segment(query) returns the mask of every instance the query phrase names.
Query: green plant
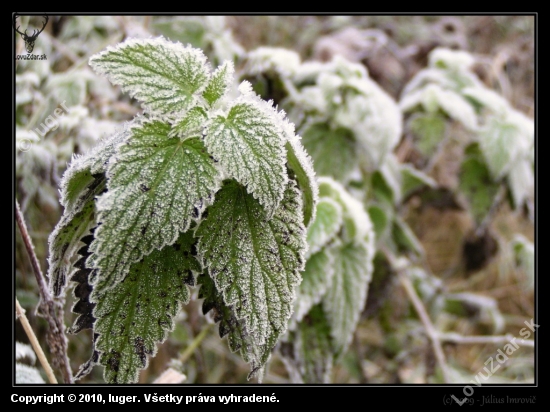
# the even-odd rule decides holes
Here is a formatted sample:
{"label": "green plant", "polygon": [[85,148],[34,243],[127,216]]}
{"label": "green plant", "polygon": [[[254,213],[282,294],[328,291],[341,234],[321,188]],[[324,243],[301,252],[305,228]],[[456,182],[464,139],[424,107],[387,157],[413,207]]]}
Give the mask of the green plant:
{"label": "green plant", "polygon": [[[72,369],[81,382],[161,382],[166,367],[185,383],[241,383],[247,374],[267,383],[454,383],[471,381],[481,360],[533,315],[530,298],[535,280],[532,185],[534,158],[533,121],[512,108],[503,96],[526,111],[533,107],[524,93],[505,89],[507,78],[529,88],[529,18],[493,19],[504,54],[487,42],[486,20],[471,17],[453,21],[460,50],[432,49],[425,37],[433,27],[446,32],[446,18],[299,17],[147,16],[63,16],[42,33],[35,50],[48,56],[47,62],[16,61],[16,192],[17,220],[29,222],[16,239],[16,294],[40,342],[49,348],[53,368],[64,382],[73,382]],[[531,339],[493,379],[528,383],[534,378]],[[40,364],[35,368],[52,383],[57,381],[35,343]],[[53,299],[43,286],[40,265],[46,263]],[[493,60],[489,76],[478,78],[479,64]],[[242,283],[249,273],[268,287],[258,288]],[[18,317],[17,342],[31,336]],[[321,55],[319,46],[331,35],[334,48]],[[432,266],[440,250],[454,258]],[[328,60],[329,54],[354,50],[358,52]],[[333,30],[352,27],[347,38]],[[517,36],[525,36],[519,56]],[[519,34],[511,22],[522,22]],[[252,169],[250,159],[265,168]],[[64,323],[73,335],[65,339]],[[253,48],[259,43],[279,46]],[[327,61],[301,60],[307,56]]]}
{"label": "green plant", "polygon": [[[61,296],[69,280],[76,282],[74,312],[79,315],[70,331],[74,333],[92,327],[94,335],[93,355],[76,376],[81,379],[95,363],[105,366],[104,379],[111,383],[137,382],[139,370],[147,366],[147,356],[156,354],[156,344],[165,340],[182,305],[190,301],[190,288],[199,285],[204,313],[215,310],[214,320],[220,323],[220,336],[229,335],[229,346],[251,364],[251,376],[261,376],[273,348],[286,329],[295,293],[305,261],[306,227],[314,216],[318,190],[311,163],[294,132],[293,126],[272,105],[256,96],[246,82],[233,89],[233,64],[227,61],[212,72],[201,50],[159,38],[152,40],[130,40],[91,57],[90,65],[143,103],[145,113],[85,155],[73,159],[61,182],[64,213],[50,239],[49,277],[54,296]],[[76,252],[80,257],[73,267],[71,262]]]}

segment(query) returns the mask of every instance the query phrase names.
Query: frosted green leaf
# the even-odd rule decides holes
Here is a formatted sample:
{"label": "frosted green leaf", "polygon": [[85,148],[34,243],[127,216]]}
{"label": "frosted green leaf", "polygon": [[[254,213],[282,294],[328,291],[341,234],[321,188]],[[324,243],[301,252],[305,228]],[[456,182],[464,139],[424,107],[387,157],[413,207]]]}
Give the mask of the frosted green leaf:
{"label": "frosted green leaf", "polygon": [[392,214],[392,210],[373,204],[368,207],[368,211],[369,217],[373,225],[373,228],[376,234],[377,241],[379,241],[385,237],[389,226],[388,224],[390,219],[390,215]]}
{"label": "frosted green leaf", "polygon": [[[80,257],[73,266],[77,269],[68,280],[75,283],[73,291],[74,304],[71,309],[72,312],[78,315],[73,324],[66,332],[70,334],[75,334],[84,329],[92,329],[96,319],[93,315],[94,304],[90,302],[90,294],[93,288],[89,283],[89,277],[92,270],[85,267],[85,262],[90,253],[89,246],[93,239],[93,234],[88,234],[80,239],[84,246],[77,251]],[[93,233],[95,228],[90,231]]]}
{"label": "frosted green leaf", "polygon": [[46,383],[44,379],[41,375],[39,371],[36,367],[27,365],[16,361],[15,368],[15,380],[16,384],[44,384]]}
{"label": "frosted green leaf", "polygon": [[405,252],[414,251],[418,256],[423,256],[425,253],[423,246],[407,223],[402,220],[399,216],[394,216],[394,220],[392,224],[392,237],[397,246],[400,251]]}
{"label": "frosted green leaf", "polygon": [[221,66],[219,66],[213,74],[206,88],[203,93],[203,96],[210,105],[211,105],[218,100],[227,93],[232,81],[233,81],[234,69],[233,63],[229,61],[225,61]]}
{"label": "frosted green leaf", "polygon": [[328,197],[322,197],[317,204],[317,214],[315,219],[308,228],[307,233],[308,251],[307,256],[315,254],[336,236],[342,225],[343,221],[343,213],[342,208],[338,202]]}
{"label": "frosted green leaf", "polygon": [[511,109],[509,102],[503,97],[496,92],[492,90],[485,87],[467,87],[461,91],[462,94],[473,101],[481,107],[484,107],[495,113],[503,113]]}
{"label": "frosted green leaf", "polygon": [[303,322],[300,323],[297,330],[291,334],[289,342],[284,342],[281,346],[282,359],[289,370],[293,383],[330,383],[330,375],[332,371],[334,359],[334,351],[331,340],[331,329],[321,305],[315,305],[307,315]]}
{"label": "frosted green leaf", "polygon": [[128,124],[123,129],[117,132],[108,138],[102,140],[87,153],[81,156],[74,156],[64,174],[60,186],[60,203],[63,205],[65,214],[69,214],[74,213],[82,207],[82,196],[86,196],[86,194],[95,180],[94,175],[104,174],[106,172],[108,163],[115,152],[115,148],[127,138],[130,134]]}
{"label": "frosted green leaf", "polygon": [[461,165],[459,186],[460,190],[465,196],[468,202],[470,212],[479,226],[491,208],[500,186],[498,182],[494,182],[483,158],[476,145],[473,145],[466,150],[467,156]]}
{"label": "frosted green leaf", "polygon": [[513,206],[516,210],[520,208],[529,197],[533,195],[534,191],[534,175],[533,166],[529,160],[526,159],[522,160],[518,160],[511,168],[507,177],[513,201]]}
{"label": "frosted green leaf", "polygon": [[156,250],[131,266],[128,276],[114,287],[103,292],[93,291],[91,296],[96,305],[94,312],[96,319],[94,332],[99,334],[95,344],[96,349],[99,353],[99,363],[104,366],[104,380],[109,383],[135,383],[138,379],[139,371],[147,367],[149,356],[155,356],[157,349],[157,343],[162,343],[174,326],[174,319],[183,304],[188,303],[191,294],[187,285],[194,286],[195,282],[194,273],[200,271],[200,266],[191,253],[194,239],[191,231],[181,235],[175,243],[160,250]]}
{"label": "frosted green leaf", "polygon": [[371,222],[361,202],[356,199],[339,183],[331,178],[321,176],[318,180],[320,197],[328,197],[337,201],[342,208],[345,231],[342,238],[346,241],[362,241],[367,237],[374,233]]}
{"label": "frosted green leaf", "polygon": [[219,334],[220,338],[230,335],[228,339],[230,348],[233,352],[243,349],[246,356],[246,344],[242,343],[246,341],[247,334],[243,319],[238,321],[231,307],[224,304],[223,295],[217,289],[213,280],[206,272],[197,276],[197,285],[200,286],[198,298],[203,299],[202,311],[204,315],[212,312],[212,318],[215,323],[219,322]]}
{"label": "frosted green leaf", "polygon": [[64,289],[70,273],[70,260],[78,247],[80,239],[94,223],[95,213],[95,197],[105,190],[105,175],[92,175],[88,170],[72,174],[72,185],[81,189],[79,195],[72,198],[74,202],[71,208],[66,208],[64,213],[49,237],[48,276],[50,280],[50,288],[55,296],[60,296]]}
{"label": "frosted green leaf", "polygon": [[94,225],[96,212],[95,199],[106,189],[106,180],[105,175],[106,165],[114,152],[114,147],[122,141],[128,134],[126,129],[102,141],[87,154],[79,157],[74,158],[62,177],[61,184],[60,202],[65,208],[62,216],[49,238],[48,277],[50,281],[50,287],[54,296],[60,296],[70,275],[70,260],[78,248],[80,238],[86,234],[90,227]]}
{"label": "frosted green leaf", "polygon": [[131,132],[131,128],[135,121],[132,121],[124,124],[123,128],[110,137],[101,141],[98,145],[94,146],[90,152],[90,163],[91,161],[90,169],[93,174],[101,173],[105,173],[109,163],[115,154],[116,148],[130,136]]}
{"label": "frosted green leaf", "polygon": [[61,73],[50,73],[47,77],[45,82],[44,89],[46,96],[51,96],[51,99],[55,102],[62,102],[69,107],[83,104],[85,101],[87,93],[86,87],[87,79],[92,74],[87,70],[80,69]]}
{"label": "frosted green leaf", "polygon": [[311,221],[315,219],[316,213],[316,205],[318,201],[318,185],[315,176],[312,159],[306,152],[303,147],[299,136],[292,134],[288,139],[286,145],[288,165],[292,171],[300,189],[303,195],[303,202],[304,224],[307,228]]}
{"label": "frosted green leaf", "polygon": [[442,47],[437,47],[430,52],[429,59],[429,67],[437,67],[453,71],[464,71],[469,69],[475,62],[473,55],[466,51],[450,49]]}
{"label": "frosted green leaf", "polygon": [[454,310],[456,314],[460,315],[470,320],[473,313],[488,326],[492,324],[492,329],[491,333],[496,334],[501,333],[506,323],[505,319],[499,308],[498,301],[492,297],[478,294],[478,293],[463,292],[461,293],[450,293],[445,295],[445,310],[448,311]]}
{"label": "frosted green leaf", "polygon": [[[250,363],[252,372],[249,377],[255,374],[260,374],[262,364],[262,354],[260,348],[255,345],[253,338],[247,331],[244,319],[238,320],[232,307],[228,306],[224,303],[223,294],[218,291],[212,278],[207,274],[200,274],[197,279],[197,283],[200,287],[198,297],[200,299],[204,299],[202,307],[202,311],[205,315],[210,312],[214,322],[219,322],[219,334],[220,338],[227,336],[228,343],[232,352],[239,352],[245,362]],[[260,381],[262,376],[259,376]]]}
{"label": "frosted green leaf", "polygon": [[349,92],[343,96],[342,102],[337,103],[333,122],[352,131],[358,144],[359,153],[369,170],[376,170],[400,140],[402,133],[402,113],[394,99],[369,78],[351,79],[346,79],[349,88],[361,93]]}
{"label": "frosted green leaf", "polygon": [[99,269],[91,280],[91,284],[96,284],[99,277],[102,287],[109,287],[123,279],[132,263],[136,262],[152,251],[174,242],[179,233],[187,230],[193,219],[199,219],[219,184],[218,171],[200,139],[194,138],[183,140],[168,137],[170,126],[159,121],[151,121],[132,128],[131,135],[126,142],[118,147],[116,161],[111,163],[108,170],[108,191],[99,198],[97,205],[99,226],[95,233],[95,239],[91,246],[92,253],[87,262],[88,267]]}
{"label": "frosted green leaf", "polygon": [[429,176],[423,172],[417,169],[410,164],[406,163],[400,165],[401,171],[401,188],[402,196],[405,197],[412,192],[422,187],[427,186],[433,188],[437,185],[434,179]]}
{"label": "frosted green leaf", "polygon": [[385,206],[387,210],[393,209],[395,205],[395,195],[393,191],[380,171],[375,171],[371,176],[371,185],[373,196],[377,201]]}
{"label": "frosted green leaf", "polygon": [[70,275],[70,260],[76,251],[78,247],[80,240],[95,223],[95,197],[105,190],[105,175],[95,175],[94,180],[91,181],[88,188],[80,198],[81,200],[80,206],[70,214],[64,214],[49,237],[48,275],[50,282],[50,288],[54,296],[60,296],[64,289],[67,280]]}
{"label": "frosted green leaf", "polygon": [[379,169],[380,174],[388,188],[392,191],[392,197],[397,205],[401,200],[403,195],[402,190],[403,183],[402,182],[402,165],[394,154],[390,153],[386,158],[384,162]]}
{"label": "frosted green leaf", "polygon": [[251,75],[256,75],[271,71],[279,74],[288,77],[294,74],[300,65],[300,56],[295,51],[280,47],[271,47],[263,46],[250,51],[247,56],[245,71]]}
{"label": "frosted green leaf", "polygon": [[258,199],[268,212],[269,217],[273,214],[282,198],[288,178],[286,172],[286,155],[284,147],[284,136],[283,131],[274,117],[270,116],[255,100],[237,102],[229,110],[226,116],[220,114],[214,117],[208,127],[205,138],[205,144],[209,151],[220,164],[228,175],[247,187],[248,192]]}
{"label": "frosted green leaf", "polygon": [[293,322],[300,322],[310,309],[314,305],[320,302],[325,293],[331,285],[334,272],[334,258],[330,247],[311,255],[307,260],[304,272],[302,272],[302,280],[297,295],[294,306]]}
{"label": "frosted green leaf", "polygon": [[433,155],[436,149],[445,136],[446,126],[444,117],[438,113],[421,113],[411,120],[410,127],[411,131],[414,133],[418,140],[416,145],[423,155],[429,157]]}
{"label": "frosted green leaf", "polygon": [[400,106],[404,113],[414,110],[418,105],[426,112],[434,114],[439,110],[443,111],[447,115],[460,123],[469,130],[477,131],[478,127],[477,118],[474,108],[466,99],[456,92],[444,89],[440,86],[436,84],[430,84],[422,89],[411,93],[407,95],[401,100]]}
{"label": "frosted green leaf", "polygon": [[351,174],[358,166],[358,159],[357,146],[352,132],[345,128],[338,128],[334,129],[325,123],[315,123],[304,130],[302,140],[307,152],[313,157],[316,174],[320,176],[331,176],[339,181],[346,182]]}
{"label": "frosted green leaf", "polygon": [[340,354],[346,350],[352,338],[353,333],[358,323],[360,314],[365,306],[368,288],[371,279],[373,268],[372,262],[375,250],[371,240],[360,242],[344,244],[331,250],[334,254],[334,268],[335,272],[332,278],[332,285],[327,291],[322,301],[324,310],[331,328],[331,335],[334,341],[335,353]]}
{"label": "frosted green leaf", "polygon": [[121,86],[123,90],[142,102],[144,107],[153,112],[164,114],[170,114],[182,112],[192,107],[209,82],[210,70],[203,52],[199,49],[168,41],[162,37],[152,39],[129,39],[113,48],[109,46],[106,50],[92,56],[89,61],[91,66],[97,73],[106,75],[113,84]]}
{"label": "frosted green leaf", "polygon": [[202,132],[205,126],[208,116],[205,110],[202,107],[198,106],[189,110],[182,119],[176,121],[169,133],[169,137],[179,137],[183,139],[194,137],[202,137]]}
{"label": "frosted green leaf", "polygon": [[518,265],[525,273],[527,275],[526,284],[527,288],[532,289],[534,288],[535,278],[535,255],[534,244],[524,236],[520,234],[516,234],[511,243],[513,247]]}
{"label": "frosted green leaf", "polygon": [[254,347],[250,350],[258,354],[259,364],[251,365],[253,373],[268,361],[270,354],[280,335],[286,331],[292,308],[296,287],[301,281],[300,271],[303,270],[306,245],[303,221],[301,196],[293,181],[289,182],[280,205],[270,220],[259,202],[235,181],[227,181],[216,195],[215,203],[207,209],[207,214],[195,233],[199,237],[198,250],[204,266],[208,268],[210,275],[214,280],[217,290],[222,293],[225,305],[232,307],[238,320],[243,320]]}
{"label": "frosted green leaf", "polygon": [[517,160],[526,154],[529,149],[529,142],[525,137],[518,125],[505,119],[495,117],[491,117],[479,135],[479,141],[482,152],[487,162],[491,174],[495,180],[501,178],[507,173]]}

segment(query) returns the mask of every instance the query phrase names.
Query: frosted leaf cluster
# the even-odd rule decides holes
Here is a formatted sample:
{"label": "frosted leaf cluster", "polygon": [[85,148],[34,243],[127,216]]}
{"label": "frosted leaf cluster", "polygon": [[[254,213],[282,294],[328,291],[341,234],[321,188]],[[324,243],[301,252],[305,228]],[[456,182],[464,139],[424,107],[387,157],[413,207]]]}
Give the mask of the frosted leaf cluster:
{"label": "frosted leaf cluster", "polygon": [[429,57],[429,66],[415,75],[405,87],[398,104],[405,113],[423,113],[433,116],[439,113],[453,119],[475,135],[475,139],[479,144],[493,180],[506,179],[513,197],[514,207],[519,207],[532,194],[534,177],[534,121],[524,114],[513,108],[507,100],[483,84],[471,70],[475,61],[473,56],[464,51],[437,48],[432,51]]}
{"label": "frosted leaf cluster", "polygon": [[[375,233],[370,219],[360,202],[353,197],[341,184],[330,178],[320,176],[318,180],[320,193],[316,218],[308,228],[308,257],[295,303],[290,332],[285,339],[292,344],[299,367],[298,375],[302,375],[302,380],[312,381],[323,380],[320,376],[312,375],[314,368],[308,372],[308,368],[318,362],[322,362],[323,375],[328,374],[333,362],[347,349],[366,301],[368,289],[372,275],[375,250]],[[309,356],[316,352],[317,361]],[[315,317],[316,321],[312,322],[310,317]]]}
{"label": "frosted leaf cluster", "polygon": [[318,189],[312,163],[286,114],[258,96],[245,81],[237,88],[233,63],[225,60],[213,71],[202,50],[160,38],[130,39],[90,57],[90,66],[142,103],[144,112],[113,136],[102,141],[85,155],[73,159],[62,179],[60,199],[65,211],[50,239],[50,286],[56,296],[60,296],[69,281],[76,283],[74,313],[79,314],[71,333],[90,327],[95,334],[91,360],[81,367],[78,378],[87,375],[95,364],[104,366],[104,379],[111,383],[132,383],[138,380],[139,372],[173,328],[175,316],[191,296],[189,287],[199,286],[205,313],[215,307],[221,337],[228,335],[229,346],[251,364],[251,375],[259,378],[291,316],[296,289],[300,282],[307,248],[306,227],[315,217]]}
{"label": "frosted leaf cluster", "polygon": [[[335,56],[331,62],[313,65],[306,70],[307,75],[303,73],[296,74],[296,78],[307,77],[309,85],[298,88],[291,94],[289,100],[295,103],[296,108],[308,113],[308,122],[299,130],[304,137],[311,135],[310,128],[318,128],[319,124],[328,123],[328,129],[324,134],[317,134],[316,143],[305,140],[304,145],[311,154],[322,169],[324,162],[330,161],[330,156],[315,156],[314,152],[321,153],[322,149],[314,147],[319,143],[331,147],[331,140],[344,133],[350,134],[344,147],[350,154],[340,163],[356,166],[361,161],[372,171],[377,169],[399,141],[402,131],[402,119],[401,110],[391,96],[369,78],[366,68],[362,65],[350,62],[339,56]],[[340,177],[345,180],[353,170],[346,175]],[[298,116],[299,112],[292,115]]]}
{"label": "frosted leaf cluster", "polygon": [[265,209],[235,181],[225,183],[221,191],[217,193],[216,203],[208,209],[208,215],[195,234],[199,238],[198,252],[203,264],[208,270],[217,288],[223,295],[225,305],[231,308],[237,321],[242,320],[248,336],[257,352],[248,352],[247,357],[251,358],[253,373],[266,363],[279,336],[285,332],[292,310],[296,287],[301,281],[300,272],[303,268],[306,245],[300,195],[294,184],[290,181],[280,206],[276,211],[273,217],[269,220]]}

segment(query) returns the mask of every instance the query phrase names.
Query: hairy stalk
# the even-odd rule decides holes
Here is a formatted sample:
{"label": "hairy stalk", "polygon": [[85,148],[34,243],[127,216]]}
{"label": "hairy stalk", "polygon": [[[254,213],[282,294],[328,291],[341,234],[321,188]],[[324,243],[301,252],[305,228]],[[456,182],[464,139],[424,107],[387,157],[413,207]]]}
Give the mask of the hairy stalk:
{"label": "hairy stalk", "polygon": [[49,363],[27,318],[25,314],[25,310],[20,306],[19,302],[16,297],[16,316],[20,321],[38,358],[47,376],[50,383],[58,383],[57,380]]}
{"label": "hairy stalk", "polygon": [[59,368],[63,377],[64,383],[73,383],[73,377],[67,353],[67,341],[65,337],[65,327],[63,321],[63,308],[60,302],[55,302],[50,293],[42,272],[29,234],[17,200],[15,200],[15,206],[16,220],[26,249],[32,266],[39,289],[40,299],[38,312],[45,318],[48,324],[49,328],[47,337],[48,345],[53,356],[52,360],[55,367]]}

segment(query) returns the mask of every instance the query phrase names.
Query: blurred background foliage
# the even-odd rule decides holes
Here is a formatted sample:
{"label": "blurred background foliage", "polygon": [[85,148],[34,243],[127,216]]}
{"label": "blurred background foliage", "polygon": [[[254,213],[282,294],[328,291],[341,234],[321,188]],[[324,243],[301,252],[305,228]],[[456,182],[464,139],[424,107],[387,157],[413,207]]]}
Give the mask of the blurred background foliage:
{"label": "blurred background foliage", "polygon": [[[429,76],[440,67],[429,58],[437,48],[465,52],[472,59],[471,74],[481,86],[496,93],[522,120],[533,120],[535,113],[535,17],[531,15],[451,15],[229,16],[50,16],[46,29],[38,36],[33,53],[47,55],[47,60],[15,60],[15,195],[24,214],[43,273],[47,272],[48,237],[61,215],[58,182],[72,156],[84,153],[142,111],[135,101],[88,68],[88,57],[129,37],[162,36],[201,48],[215,67],[225,59],[236,61],[236,68],[263,97],[273,99],[288,111],[290,119],[300,127],[304,114],[279,76],[249,69],[251,52],[262,46],[292,50],[301,62],[329,62],[336,54],[365,67],[369,78],[399,104],[404,116],[400,138],[391,148],[392,158],[412,172],[401,172],[410,179],[401,184],[398,202],[389,177],[377,169],[369,181],[376,195],[364,201],[379,236],[389,229],[392,241],[389,256],[380,241],[367,301],[349,349],[331,371],[331,383],[422,383],[443,381],[423,325],[398,279],[399,263],[391,260],[397,255],[406,258],[406,271],[439,333],[453,382],[469,382],[489,358],[535,316],[534,293],[534,194],[533,185],[534,141],[527,149],[526,160],[515,174],[505,171],[506,166],[482,156],[491,150],[482,138],[475,140],[459,107],[421,97],[419,105],[404,105],[404,99],[416,90],[434,90],[433,83],[444,88]],[[183,371],[186,383],[245,383],[249,367],[220,340],[215,328],[204,329],[207,319],[201,314],[201,302],[197,298],[185,307],[175,329],[139,378],[142,383],[154,382],[169,365]],[[40,296],[19,232],[15,233],[15,294],[44,346],[47,323],[34,313]],[[487,383],[530,383],[534,381],[534,348],[521,346]],[[325,153],[325,161],[316,159],[318,125],[305,131],[304,145],[325,173],[346,181],[349,191],[361,192],[364,182]],[[91,336],[84,331],[69,338],[69,357],[74,371],[91,356]],[[283,359],[275,352],[264,383],[288,383],[292,381]],[[475,109],[478,116],[490,104],[458,85],[451,90]],[[40,16],[21,16],[18,21],[21,27],[41,27]],[[471,335],[494,336],[496,342],[472,343],[459,339]],[[81,383],[102,383],[102,372],[98,366]],[[352,147],[336,145],[328,150],[338,158],[340,149],[348,152],[343,159],[356,155]],[[73,297],[68,293],[65,304],[67,326],[77,316],[70,312]],[[15,341],[26,346],[29,339],[16,321]],[[23,40],[15,33],[16,54],[26,54]],[[186,350],[205,329],[203,341],[191,353]],[[339,141],[350,140],[348,128],[335,132]],[[487,132],[497,117],[483,117]],[[388,197],[394,206],[389,216],[384,202]],[[430,104],[445,109],[436,115]],[[506,140],[499,140],[495,145],[497,152]]]}

